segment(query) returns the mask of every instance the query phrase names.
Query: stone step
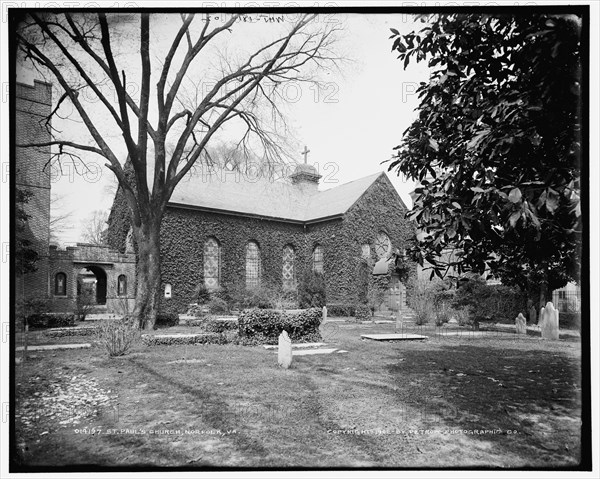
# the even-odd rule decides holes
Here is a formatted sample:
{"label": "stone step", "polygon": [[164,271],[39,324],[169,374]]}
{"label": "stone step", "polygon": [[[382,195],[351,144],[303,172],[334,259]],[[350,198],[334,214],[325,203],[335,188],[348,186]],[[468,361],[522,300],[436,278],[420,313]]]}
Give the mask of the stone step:
{"label": "stone step", "polygon": [[377,341],[387,341],[410,340],[419,340],[428,339],[428,337],[423,335],[404,333],[398,334],[365,334],[361,335],[361,339],[369,339]]}

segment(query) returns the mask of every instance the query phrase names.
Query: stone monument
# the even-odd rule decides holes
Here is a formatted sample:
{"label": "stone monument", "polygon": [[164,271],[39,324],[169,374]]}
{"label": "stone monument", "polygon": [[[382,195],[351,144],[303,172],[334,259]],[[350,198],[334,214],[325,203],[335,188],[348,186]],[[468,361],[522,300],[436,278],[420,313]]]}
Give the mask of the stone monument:
{"label": "stone monument", "polygon": [[525,334],[527,333],[526,328],[526,319],[521,312],[519,314],[515,320],[516,330],[516,334]]}
{"label": "stone monument", "polygon": [[540,321],[541,331],[541,335],[543,339],[559,340],[559,312],[554,307],[553,302],[548,302],[542,310],[540,314],[541,319]]}
{"label": "stone monument", "polygon": [[278,365],[286,369],[287,369],[291,366],[292,360],[292,344],[287,332],[284,330],[280,335],[278,341]]}

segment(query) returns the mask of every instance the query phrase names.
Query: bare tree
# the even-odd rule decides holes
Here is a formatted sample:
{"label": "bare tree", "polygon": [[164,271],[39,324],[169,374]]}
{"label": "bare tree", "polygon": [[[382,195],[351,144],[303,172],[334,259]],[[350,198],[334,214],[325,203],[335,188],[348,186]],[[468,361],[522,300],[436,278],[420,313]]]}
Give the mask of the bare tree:
{"label": "bare tree", "polygon": [[98,246],[106,245],[107,224],[108,218],[108,212],[103,210],[96,210],[90,214],[83,224],[82,238],[86,243]]}
{"label": "bare tree", "polygon": [[59,243],[61,234],[65,232],[65,230],[70,228],[68,225],[73,215],[73,210],[69,210],[65,209],[65,195],[52,192],[50,202],[50,219],[49,224],[50,242],[55,243]]}
{"label": "bare tree", "polygon": [[[267,163],[274,163],[286,154],[278,139],[274,118],[284,119],[277,102],[282,99],[282,87],[288,82],[314,81],[316,72],[331,68],[339,59],[332,50],[338,25],[318,21],[317,15],[298,15],[296,20],[285,25],[285,30],[273,28],[274,36],[255,48],[249,46],[247,26],[240,14],[220,16],[218,21],[209,15],[182,14],[178,18],[180,24],[169,33],[163,26],[173,15],[130,14],[29,12],[20,21],[16,33],[19,54],[57,82],[63,92],[53,110],[53,116],[64,102],[73,106],[75,116],[84,123],[90,138],[87,144],[78,136],[56,131],[47,121],[53,137],[51,142],[17,145],[23,147],[55,146],[59,157],[93,153],[107,159],[106,167],[115,174],[128,203],[138,252],[136,306],[134,313],[142,326],[153,328],[160,296],[160,261],[159,232],[166,205],[176,186],[197,162],[205,159],[206,146],[227,124],[238,123],[244,127],[238,143],[242,150],[258,144]],[[226,44],[219,43],[222,37],[232,38],[238,29],[247,50],[243,57],[226,54]],[[133,175],[127,174],[119,157],[119,147],[126,152],[133,169]],[[210,77],[211,83],[199,86],[193,82],[201,76],[191,66],[205,67],[203,78]],[[153,35],[172,33],[170,41],[161,39],[151,47],[151,22]],[[120,57],[139,50],[139,61]],[[107,84],[115,91],[112,98],[101,88]],[[97,101],[91,106],[84,99],[92,94]],[[133,94],[131,88],[139,79],[139,94]],[[266,105],[271,115],[266,120],[261,113]],[[175,144],[173,152],[167,155],[167,144]],[[210,53],[216,55],[212,62],[205,57]],[[149,155],[149,140],[153,145],[153,155]],[[106,133],[108,122],[114,128]],[[104,116],[96,114],[101,106]]]}

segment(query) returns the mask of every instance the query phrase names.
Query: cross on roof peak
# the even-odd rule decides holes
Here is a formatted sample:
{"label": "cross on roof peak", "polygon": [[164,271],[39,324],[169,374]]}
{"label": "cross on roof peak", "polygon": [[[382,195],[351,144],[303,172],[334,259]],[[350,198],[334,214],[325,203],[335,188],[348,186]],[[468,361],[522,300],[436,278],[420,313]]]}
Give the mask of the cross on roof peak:
{"label": "cross on roof peak", "polygon": [[308,150],[306,145],[305,144],[304,149],[301,153],[304,157],[304,164],[307,164],[307,157],[310,150]]}

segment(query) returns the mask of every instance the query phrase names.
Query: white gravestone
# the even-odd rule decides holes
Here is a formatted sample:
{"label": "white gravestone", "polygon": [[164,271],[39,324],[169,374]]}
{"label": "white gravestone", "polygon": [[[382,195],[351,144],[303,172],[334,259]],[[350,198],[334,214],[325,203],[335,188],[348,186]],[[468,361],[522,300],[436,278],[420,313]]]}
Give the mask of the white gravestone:
{"label": "white gravestone", "polygon": [[327,307],[325,306],[323,306],[322,311],[322,323],[325,323],[327,320]]}
{"label": "white gravestone", "polygon": [[527,334],[526,327],[526,319],[521,312],[519,314],[515,320],[516,329],[516,333],[519,334]]}
{"label": "white gravestone", "polygon": [[540,313],[538,317],[538,325],[541,329],[543,327],[544,317],[544,313],[545,307],[543,307],[540,309]]}
{"label": "white gravestone", "polygon": [[291,366],[292,360],[292,346],[291,341],[285,329],[279,336],[278,345],[278,365],[286,369],[287,369]]}
{"label": "white gravestone", "polygon": [[541,315],[542,318],[541,323],[541,334],[542,338],[546,339],[559,340],[559,312],[554,307],[553,302],[548,302],[542,310]]}

